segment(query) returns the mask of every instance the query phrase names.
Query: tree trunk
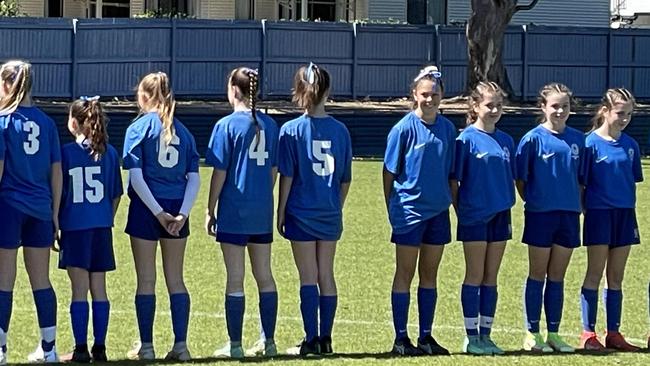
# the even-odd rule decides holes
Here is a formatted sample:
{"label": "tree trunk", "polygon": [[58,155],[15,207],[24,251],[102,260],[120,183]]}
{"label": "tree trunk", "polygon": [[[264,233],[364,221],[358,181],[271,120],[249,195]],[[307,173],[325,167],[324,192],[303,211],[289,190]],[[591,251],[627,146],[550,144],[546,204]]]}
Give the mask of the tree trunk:
{"label": "tree trunk", "polygon": [[525,6],[517,5],[517,0],[471,0],[472,13],[468,21],[466,31],[469,61],[468,66],[467,91],[471,92],[480,81],[492,81],[498,83],[508,96],[513,96],[513,91],[502,58],[503,41],[505,32],[510,21],[516,12],[522,10],[531,10],[539,0],[534,0]]}

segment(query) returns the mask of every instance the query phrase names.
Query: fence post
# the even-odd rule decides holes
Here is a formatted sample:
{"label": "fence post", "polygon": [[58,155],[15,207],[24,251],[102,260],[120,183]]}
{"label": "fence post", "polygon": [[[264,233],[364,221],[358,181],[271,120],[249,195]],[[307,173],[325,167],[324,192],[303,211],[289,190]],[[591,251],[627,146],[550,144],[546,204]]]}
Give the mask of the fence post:
{"label": "fence post", "polygon": [[442,59],[442,47],[440,37],[440,25],[436,23],[435,28],[435,37],[434,41],[435,59],[435,65],[440,69],[442,69],[441,61]]}
{"label": "fence post", "polygon": [[612,48],[613,50],[613,36],[612,34],[613,30],[609,28],[607,36],[607,83],[606,88],[610,88],[612,84],[613,76],[613,64],[612,66],[613,60],[613,53]]}
{"label": "fence post", "polygon": [[523,33],[522,58],[522,100],[527,102],[528,98],[529,78],[528,55],[528,42],[529,44],[528,35],[528,28],[526,25],[522,25]]}
{"label": "fence post", "polygon": [[72,29],[71,52],[71,71],[70,69],[71,79],[70,83],[71,100],[73,100],[79,95],[78,90],[78,69],[77,52],[78,42],[76,32],[77,34],[77,27],[78,19],[74,18],[72,21]]}
{"label": "fence post", "polygon": [[177,35],[176,33],[177,29],[177,18],[171,18],[170,39],[170,61],[169,76],[173,87],[177,87],[176,84],[177,79],[176,76],[176,49]]}
{"label": "fence post", "polygon": [[261,39],[260,43],[261,53],[260,72],[263,78],[261,85],[261,93],[262,99],[266,99],[267,95],[268,78],[266,74],[267,43],[266,30],[266,24],[267,20],[262,18],[261,23]]}
{"label": "fence post", "polygon": [[352,58],[353,60],[351,74],[352,72],[351,92],[353,101],[357,99],[357,82],[358,74],[357,70],[358,66],[358,54],[357,56],[358,51],[357,32],[358,32],[357,25],[356,21],[352,23],[353,33],[353,38],[352,42],[353,46],[352,51],[353,53]]}

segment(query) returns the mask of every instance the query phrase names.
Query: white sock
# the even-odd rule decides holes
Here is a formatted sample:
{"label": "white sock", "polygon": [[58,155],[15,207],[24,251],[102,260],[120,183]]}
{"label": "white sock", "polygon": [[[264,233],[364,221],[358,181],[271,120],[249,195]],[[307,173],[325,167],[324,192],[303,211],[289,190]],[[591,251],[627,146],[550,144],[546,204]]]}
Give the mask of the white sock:
{"label": "white sock", "polygon": [[41,335],[42,340],[43,340],[48,343],[54,342],[56,338],[56,326],[51,326],[53,327],[42,328],[40,329]]}

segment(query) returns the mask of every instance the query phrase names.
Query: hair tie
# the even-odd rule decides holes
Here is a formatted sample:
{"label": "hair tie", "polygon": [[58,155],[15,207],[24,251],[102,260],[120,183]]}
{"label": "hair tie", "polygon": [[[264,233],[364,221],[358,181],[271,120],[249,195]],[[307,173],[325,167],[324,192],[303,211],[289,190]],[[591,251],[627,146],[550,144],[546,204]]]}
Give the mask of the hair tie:
{"label": "hair tie", "polygon": [[414,82],[416,82],[427,76],[433,77],[435,79],[439,79],[442,77],[442,73],[440,72],[436,66],[430,66],[423,68],[418,75],[414,80]]}
{"label": "hair tie", "polygon": [[92,97],[86,96],[81,96],[80,99],[81,100],[85,102],[88,102],[99,101],[100,97],[101,96],[97,95]]}
{"label": "hair tie", "polygon": [[309,84],[314,84],[315,80],[315,71],[317,68],[317,67],[314,63],[310,62],[310,63],[306,69],[305,72],[305,77],[307,80]]}

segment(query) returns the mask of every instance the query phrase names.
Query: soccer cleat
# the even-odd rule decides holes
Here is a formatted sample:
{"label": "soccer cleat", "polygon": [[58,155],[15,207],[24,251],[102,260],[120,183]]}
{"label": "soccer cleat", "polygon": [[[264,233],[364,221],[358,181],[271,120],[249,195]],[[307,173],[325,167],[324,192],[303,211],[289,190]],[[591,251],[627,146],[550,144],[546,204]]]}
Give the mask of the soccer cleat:
{"label": "soccer cleat", "polygon": [[605,342],[605,346],[610,349],[623,352],[635,352],[640,350],[640,348],[627,342],[623,336],[620,332],[607,332]]}
{"label": "soccer cleat", "polygon": [[322,337],[319,339],[320,345],[320,351],[322,355],[332,355],[333,353],[332,345],[332,341],[331,337]]}
{"label": "soccer cleat", "polygon": [[548,332],[546,343],[555,351],[562,353],[571,353],[575,352],[575,349],[564,341],[559,335],[558,333],[552,333]]}
{"label": "soccer cleat", "polygon": [[523,349],[529,351],[537,353],[552,353],[553,349],[544,341],[540,333],[535,333],[527,332],[526,336],[524,340]]}
{"label": "soccer cleat", "polygon": [[175,361],[186,362],[191,360],[192,358],[190,353],[185,342],[173,345],[173,349],[169,351],[164,360],[167,361]]}
{"label": "soccer cleat", "polygon": [[133,342],[133,348],[129,351],[128,351],[126,355],[127,359],[132,360],[155,360],[155,353],[154,349],[153,344],[150,343],[144,344],[139,341]]}
{"label": "soccer cleat", "polygon": [[245,355],[248,357],[273,357],[278,356],[277,347],[273,339],[258,339],[252,347],[246,350]]}
{"label": "soccer cleat", "polygon": [[408,337],[398,340],[396,340],[394,344],[391,352],[394,354],[404,356],[414,356],[421,355],[422,351],[417,347],[413,345]]}
{"label": "soccer cleat", "polygon": [[605,346],[600,342],[596,333],[595,332],[583,331],[580,338],[580,348],[590,351],[599,352],[606,352]]}
{"label": "soccer cleat", "polygon": [[91,361],[91,356],[88,350],[87,345],[78,345],[80,346],[75,346],[75,347],[70,359],[71,362],[80,363],[90,363]]}
{"label": "soccer cleat", "polygon": [[95,344],[91,349],[91,353],[93,362],[97,363],[98,362],[108,362],[105,345],[99,345]]}
{"label": "soccer cleat", "polygon": [[29,363],[58,363],[59,359],[56,351],[56,347],[53,347],[51,351],[44,352],[40,344],[35,350],[35,351],[29,354],[27,358]]}
{"label": "soccer cleat", "polygon": [[422,353],[430,355],[448,355],[450,354],[448,350],[437,343],[437,342],[431,335],[427,335],[424,339],[418,339],[417,347]]}
{"label": "soccer cleat", "polygon": [[481,334],[480,339],[484,353],[487,355],[491,354],[492,355],[504,355],[505,353],[502,349],[495,344],[489,335],[482,335]]}
{"label": "soccer cleat", "polygon": [[244,357],[244,351],[240,343],[229,342],[221,348],[216,350],[213,354],[214,357],[220,358],[224,358],[243,359]]}
{"label": "soccer cleat", "polygon": [[8,361],[7,360],[7,356],[5,351],[4,353],[2,349],[0,349],[0,350],[0,365],[6,365]]}
{"label": "soccer cleat", "polygon": [[482,355],[486,354],[482,346],[482,343],[479,335],[474,335],[470,336],[466,336],[463,343],[462,352],[473,355]]}

